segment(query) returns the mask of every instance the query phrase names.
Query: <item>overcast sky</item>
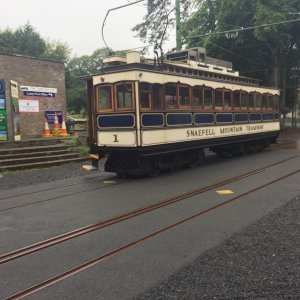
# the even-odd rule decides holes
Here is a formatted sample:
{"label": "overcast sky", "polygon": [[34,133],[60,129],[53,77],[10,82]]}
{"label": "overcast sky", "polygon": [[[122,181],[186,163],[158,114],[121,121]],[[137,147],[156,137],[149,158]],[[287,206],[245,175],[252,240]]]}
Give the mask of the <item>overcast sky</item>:
{"label": "overcast sky", "polygon": [[[57,40],[67,43],[72,50],[72,54],[79,56],[86,54],[91,54],[94,50],[105,46],[102,40],[101,31],[102,23],[106,14],[109,9],[122,5],[127,4],[129,0],[33,0],[11,0],[9,1],[1,1],[1,8],[0,29],[3,30],[7,28],[15,29],[29,22],[44,39]],[[128,49],[143,46],[144,44],[139,39],[134,37],[136,33],[131,31],[132,27],[141,22],[146,12],[146,1],[124,8],[111,12],[108,17],[104,29],[105,39],[109,47],[115,50]],[[134,0],[129,1],[134,3]]]}

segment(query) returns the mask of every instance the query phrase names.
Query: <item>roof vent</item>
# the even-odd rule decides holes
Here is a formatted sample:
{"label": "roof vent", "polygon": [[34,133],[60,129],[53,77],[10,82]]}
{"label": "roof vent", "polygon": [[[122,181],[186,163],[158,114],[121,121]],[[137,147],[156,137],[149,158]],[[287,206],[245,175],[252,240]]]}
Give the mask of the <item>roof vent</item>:
{"label": "roof vent", "polygon": [[205,62],[206,55],[206,51],[205,48],[199,47],[195,48],[192,48],[172,53],[166,54],[166,60],[173,61],[177,61],[186,62],[190,61]]}
{"label": "roof vent", "polygon": [[129,52],[126,54],[127,64],[135,63],[139,63],[141,62],[140,53],[136,51],[131,51],[133,52]]}

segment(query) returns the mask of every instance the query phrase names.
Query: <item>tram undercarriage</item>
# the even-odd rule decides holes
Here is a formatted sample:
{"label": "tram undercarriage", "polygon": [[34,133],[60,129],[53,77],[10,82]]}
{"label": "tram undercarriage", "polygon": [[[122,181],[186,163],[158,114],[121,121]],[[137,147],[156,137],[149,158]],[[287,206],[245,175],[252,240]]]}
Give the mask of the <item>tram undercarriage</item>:
{"label": "tram undercarriage", "polygon": [[259,139],[239,141],[230,143],[226,142],[215,144],[217,142],[210,144],[207,142],[203,145],[197,147],[194,145],[187,149],[187,145],[183,148],[164,149],[154,150],[151,151],[143,149],[127,150],[108,149],[99,151],[102,158],[105,154],[108,157],[105,163],[105,171],[117,173],[121,178],[129,175],[138,176],[156,176],[162,171],[169,170],[173,170],[184,167],[195,167],[205,160],[205,154],[204,149],[206,148],[215,153],[221,157],[228,157],[248,154],[262,151],[267,147],[276,142],[277,135],[268,137],[264,136]]}

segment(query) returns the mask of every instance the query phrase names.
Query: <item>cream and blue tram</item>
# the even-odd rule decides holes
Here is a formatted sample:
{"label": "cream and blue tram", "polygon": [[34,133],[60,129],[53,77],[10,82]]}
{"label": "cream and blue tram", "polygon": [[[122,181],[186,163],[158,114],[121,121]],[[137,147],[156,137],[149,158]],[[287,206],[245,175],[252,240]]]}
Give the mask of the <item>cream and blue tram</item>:
{"label": "cream and blue tram", "polygon": [[239,76],[238,72],[232,70],[230,63],[206,57],[202,48],[194,48],[168,55],[164,61],[158,64],[155,60],[143,59],[138,52],[129,52],[126,57],[107,57],[104,61],[106,66],[101,73],[85,77],[88,91],[89,140],[94,168],[98,165],[98,159],[106,157],[105,171],[115,172],[119,175],[138,174],[156,175],[160,170],[186,165],[193,166],[203,159],[204,149],[208,148],[220,155],[231,155],[259,151],[276,142],[279,132],[279,90],[268,87],[260,87],[258,80]]}

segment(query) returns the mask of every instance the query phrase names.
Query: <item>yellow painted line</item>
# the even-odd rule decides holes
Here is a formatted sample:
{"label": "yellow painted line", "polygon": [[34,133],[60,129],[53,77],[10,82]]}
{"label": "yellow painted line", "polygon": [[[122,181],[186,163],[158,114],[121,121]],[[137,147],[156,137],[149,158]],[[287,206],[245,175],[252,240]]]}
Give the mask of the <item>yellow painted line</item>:
{"label": "yellow painted line", "polygon": [[215,192],[221,195],[235,194],[234,193],[232,190],[220,190]]}
{"label": "yellow painted line", "polygon": [[105,184],[113,184],[117,182],[113,180],[108,181],[110,180],[104,181]]}

